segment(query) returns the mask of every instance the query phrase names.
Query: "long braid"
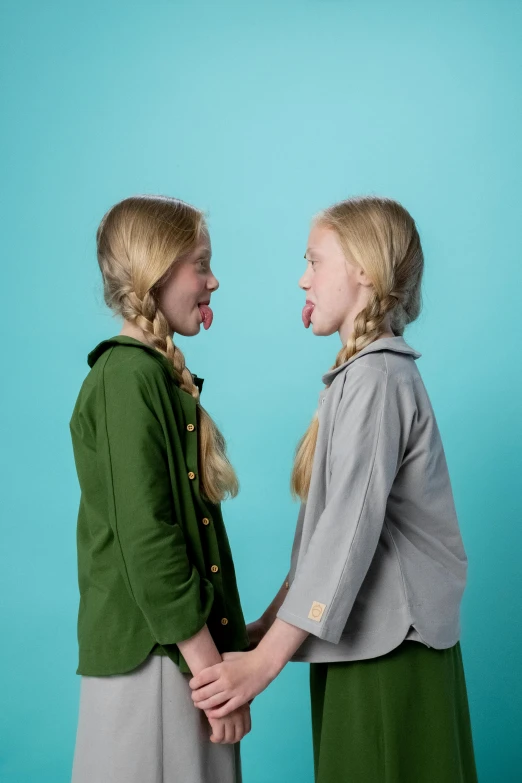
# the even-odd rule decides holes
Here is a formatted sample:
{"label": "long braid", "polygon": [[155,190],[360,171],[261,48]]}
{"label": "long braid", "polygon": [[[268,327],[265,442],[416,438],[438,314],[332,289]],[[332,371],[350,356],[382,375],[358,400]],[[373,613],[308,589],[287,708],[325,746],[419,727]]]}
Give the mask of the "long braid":
{"label": "long braid", "polygon": [[383,330],[383,322],[388,314],[392,313],[400,300],[399,295],[394,291],[381,298],[373,291],[367,305],[355,318],[353,331],[348,340],[347,344],[340,349],[332,369],[339,367],[357,353],[362,350],[379,337]]}
{"label": "long braid", "polygon": [[199,434],[198,466],[202,491],[212,502],[219,502],[227,492],[233,495],[237,494],[238,484],[232,467],[226,455],[226,444],[223,436],[210,416],[200,403],[198,387],[194,384],[192,375],[186,365],[183,352],[172,341],[167,320],[158,306],[153,294],[148,291],[141,300],[134,291],[128,290],[122,298],[122,313],[126,319],[135,323],[145,334],[149,343],[169,360],[173,366],[177,381],[182,389],[191,395],[197,402],[197,418]]}
{"label": "long braid", "polygon": [[[383,323],[386,315],[394,310],[399,300],[397,293],[392,292],[381,299],[373,292],[366,307],[357,316],[354,322],[354,328],[346,345],[342,347],[338,353],[332,369],[339,367],[380,336],[383,331]],[[318,417],[316,413],[307,431],[298,445],[292,473],[291,485],[293,494],[304,499],[308,494],[311,476],[311,466],[316,446],[319,427]]]}
{"label": "long braid", "polygon": [[170,330],[167,320],[158,306],[153,294],[149,290],[141,300],[134,291],[129,291],[125,294],[122,311],[126,319],[136,324],[145,334],[149,343],[169,360],[173,366],[177,381],[180,387],[199,401],[199,391],[193,380],[192,375],[186,366],[183,353],[173,342],[170,336]]}

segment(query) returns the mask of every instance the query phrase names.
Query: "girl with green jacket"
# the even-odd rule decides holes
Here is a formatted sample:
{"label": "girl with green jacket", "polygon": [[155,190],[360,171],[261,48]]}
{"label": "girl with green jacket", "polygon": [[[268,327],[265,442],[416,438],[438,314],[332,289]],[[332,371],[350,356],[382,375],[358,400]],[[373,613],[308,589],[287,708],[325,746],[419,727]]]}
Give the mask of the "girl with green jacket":
{"label": "girl with green jacket", "polygon": [[259,645],[250,652],[232,654],[192,679],[194,701],[211,716],[225,716],[265,689],[290,659],[309,662],[316,783],[477,783],[466,689],[460,646],[460,604],[466,581],[467,561],[461,538],[444,451],[434,413],[416,363],[420,355],[403,340],[403,331],[419,315],[424,257],[415,223],[407,211],[393,200],[372,197],[345,200],[321,212],[313,222],[306,252],[307,268],[299,283],[306,296],[302,322],[317,335],[339,334],[342,344],[334,365],[324,375],[317,413],[298,447],[292,477],[292,492],[302,500],[287,581],[261,619],[249,626],[249,636]]}
{"label": "girl with green jacket", "polygon": [[220,285],[210,269],[211,243],[202,212],[175,198],[142,196],[125,199],[106,212],[97,233],[97,252],[107,305],[124,320],[121,334],[101,342],[88,356],[90,371],[81,388],[70,423],[76,465],[81,492],[77,531],[80,602],[78,622],[79,656],[78,674],[82,675],[79,717],[72,781],[78,783],[237,783],[241,779],[238,742],[250,729],[249,706],[243,704],[224,718],[208,718],[193,706],[188,680],[205,668],[222,660],[222,652],[244,650],[248,643],[220,501],[238,491],[236,475],[227,458],[223,436],[200,403],[202,380],[191,374],[172,335],[192,336],[212,325],[211,297]]}

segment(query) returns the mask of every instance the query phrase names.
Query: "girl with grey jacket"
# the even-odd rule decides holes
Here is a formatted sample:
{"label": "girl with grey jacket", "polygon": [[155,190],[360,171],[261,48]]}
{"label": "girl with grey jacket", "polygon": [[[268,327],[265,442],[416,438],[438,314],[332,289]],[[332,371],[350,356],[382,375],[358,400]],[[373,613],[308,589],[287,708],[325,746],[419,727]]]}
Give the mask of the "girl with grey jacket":
{"label": "girl with grey jacket", "polygon": [[467,561],[459,530],[445,456],[434,413],[416,363],[420,355],[403,340],[404,328],[419,316],[423,253],[414,220],[400,204],[388,199],[369,197],[345,200],[321,212],[312,223],[306,254],[307,268],[299,283],[306,295],[302,322],[320,337],[338,331],[342,344],[333,367],[324,375],[317,413],[298,447],[292,477],[292,490],[301,502],[288,579],[262,617],[248,627],[253,650],[226,655],[224,661],[201,672],[190,681],[196,706],[220,717],[255,697],[276,677],[289,660],[310,662],[315,778],[318,783],[475,783],[476,775],[467,696],[460,646],[460,604],[466,581]]}

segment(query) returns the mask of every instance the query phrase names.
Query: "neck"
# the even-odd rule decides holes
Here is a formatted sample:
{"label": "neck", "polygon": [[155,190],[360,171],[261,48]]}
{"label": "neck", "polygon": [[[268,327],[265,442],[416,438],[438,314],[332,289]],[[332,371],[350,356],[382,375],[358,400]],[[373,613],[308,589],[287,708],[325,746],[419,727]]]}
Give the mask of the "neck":
{"label": "neck", "polygon": [[150,344],[145,333],[142,329],[132,322],[125,319],[121,330],[119,334],[124,336],[128,336],[138,340],[146,344]]}

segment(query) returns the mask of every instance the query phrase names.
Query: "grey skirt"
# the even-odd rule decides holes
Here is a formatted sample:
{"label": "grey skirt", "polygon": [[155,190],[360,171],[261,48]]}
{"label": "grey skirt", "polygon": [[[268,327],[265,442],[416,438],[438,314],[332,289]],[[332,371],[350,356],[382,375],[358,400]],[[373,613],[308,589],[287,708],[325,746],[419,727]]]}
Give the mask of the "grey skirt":
{"label": "grey skirt", "polygon": [[176,665],[167,656],[151,655],[143,664],[128,674],[98,677],[82,676],[78,727],[71,783],[241,783],[239,745],[218,745],[210,742],[210,727],[204,713],[194,707],[188,682],[191,676],[181,673]]}

